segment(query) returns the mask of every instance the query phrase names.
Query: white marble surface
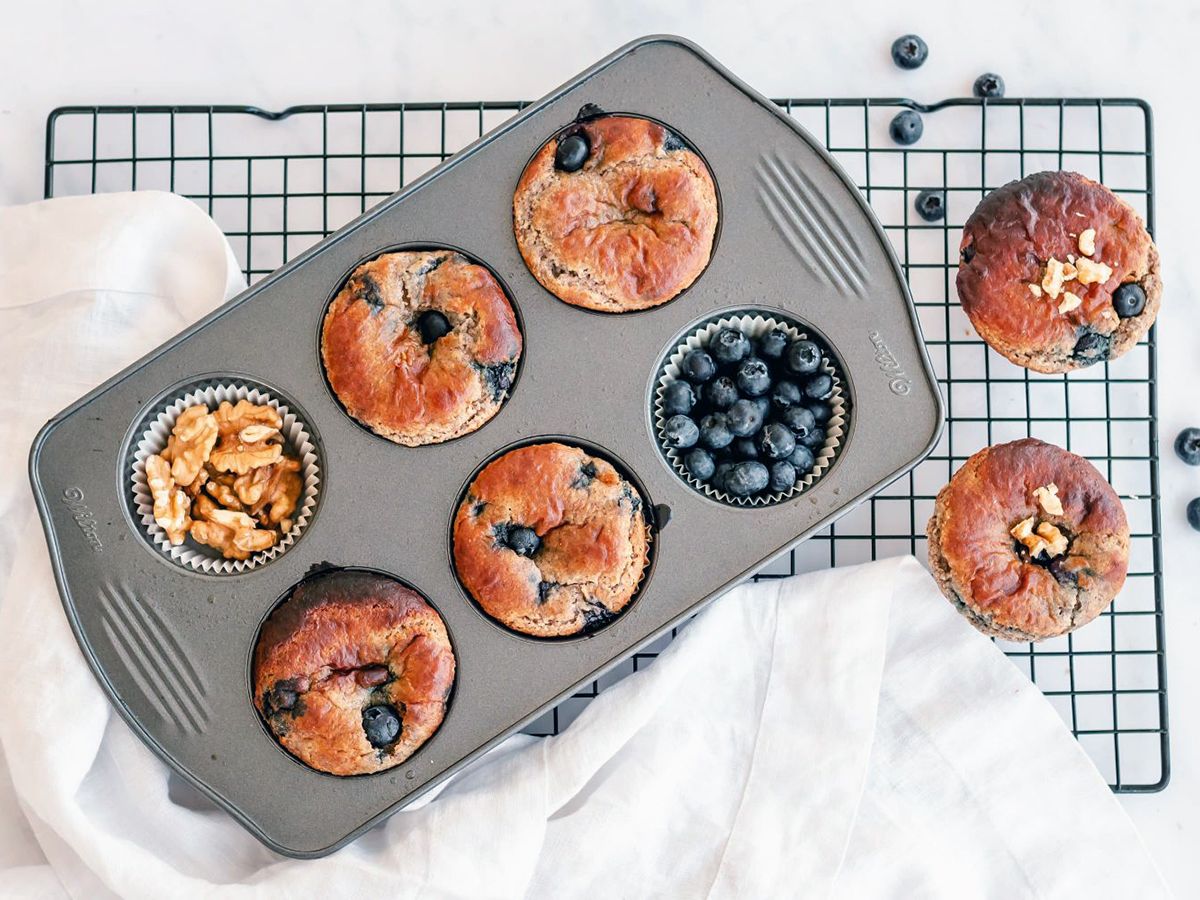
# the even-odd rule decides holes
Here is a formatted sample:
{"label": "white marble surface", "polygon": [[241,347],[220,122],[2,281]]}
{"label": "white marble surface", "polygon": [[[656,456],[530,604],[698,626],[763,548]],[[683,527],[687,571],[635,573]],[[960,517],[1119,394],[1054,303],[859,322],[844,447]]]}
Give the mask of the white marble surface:
{"label": "white marble surface", "polygon": [[[1005,75],[1011,96],[1143,96],[1155,106],[1159,240],[1168,294],[1160,321],[1160,388],[1171,737],[1174,775],[1170,787],[1157,795],[1121,797],[1179,895],[1190,895],[1200,876],[1200,753],[1200,606],[1195,595],[1200,537],[1185,526],[1183,506],[1200,491],[1200,471],[1179,464],[1169,446],[1180,427],[1200,422],[1194,385],[1200,382],[1200,355],[1196,351],[1199,278],[1190,270],[1197,200],[1193,162],[1200,139],[1192,66],[1200,33],[1200,7],[1184,2],[1009,3],[1005,4],[846,2],[597,2],[361,2],[351,5],[300,1],[135,4],[129,1],[44,0],[7,7],[0,35],[0,204],[40,199],[45,116],[53,106],[70,103],[251,103],[273,108],[301,102],[534,98],[630,38],[651,32],[675,32],[693,38],[750,83],[771,96],[910,96],[926,101],[969,92],[974,75],[990,68]],[[931,47],[930,61],[918,72],[904,73],[892,66],[887,51],[892,37],[911,30],[923,35]]]}

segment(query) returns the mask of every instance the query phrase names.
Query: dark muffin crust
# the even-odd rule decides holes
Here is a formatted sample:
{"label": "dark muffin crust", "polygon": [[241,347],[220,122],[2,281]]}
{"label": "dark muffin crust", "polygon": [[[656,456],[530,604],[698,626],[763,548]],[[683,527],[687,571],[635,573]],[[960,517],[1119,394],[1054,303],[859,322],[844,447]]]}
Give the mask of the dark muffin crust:
{"label": "dark muffin crust", "polygon": [[[1074,172],[1040,172],[1006,185],[987,195],[966,222],[961,243],[957,288],[962,307],[983,339],[999,353],[1020,366],[1048,374],[1069,371],[1124,354],[1146,334],[1158,313],[1162,291],[1157,250],[1137,213],[1104,186]],[[1045,268],[1051,258],[1064,262],[1080,258],[1079,234],[1089,228],[1095,230],[1095,249],[1089,258],[1108,266],[1113,272],[1106,281],[1085,284],[1071,279],[1062,288],[1080,297],[1081,305],[1062,313],[1059,308],[1061,299],[1035,295],[1028,285],[1041,285]],[[1121,284],[1138,283],[1147,297],[1143,311],[1134,317],[1120,319],[1112,303],[1113,294]]]}
{"label": "dark muffin crust", "polygon": [[[487,269],[450,250],[391,252],[357,267],[328,308],[322,328],[322,358],[331,388],[350,415],[380,435],[401,444],[413,446],[443,442],[478,429],[495,415],[508,395],[522,349],[522,339],[514,311],[498,282]],[[442,313],[450,327],[449,332],[427,344],[419,330],[423,314]]]}
{"label": "dark muffin crust", "polygon": [[[574,446],[544,442],[512,450],[488,464],[473,481],[456,514],[453,533],[454,563],[461,582],[487,614],[513,630],[539,637],[568,636],[602,626],[627,606],[639,587],[648,558],[650,536],[642,498],[611,464]],[[508,545],[509,536],[514,528],[532,528],[540,542],[532,555],[521,555]]]}
{"label": "dark muffin crust", "polygon": [[[944,594],[981,632],[1012,641],[1036,641],[1073,631],[1098,615],[1120,591],[1126,575],[1129,549],[1129,530],[1124,509],[1116,493],[1095,468],[1083,458],[1034,438],[987,447],[968,459],[936,497],[935,512],[927,526],[931,569]],[[1065,554],[1051,559],[1044,556],[1030,558],[1009,531],[1029,516],[1054,525],[1069,541]],[[1063,509],[1062,515],[1049,514],[1032,492],[1053,483]]]}
{"label": "dark muffin crust", "polygon": [[[418,594],[387,576],[359,571],[338,571],[313,576],[300,584],[263,624],[255,650],[252,675],[255,706],[281,744],[293,755],[311,767],[334,775],[355,775],[381,771],[402,763],[432,736],[442,722],[455,676],[455,659],[446,628],[438,613]],[[401,727],[395,741],[382,747],[371,744],[364,729],[364,712],[375,706],[388,706],[399,716]]]}
{"label": "dark muffin crust", "polygon": [[[569,304],[606,312],[638,310],[664,304],[692,284],[706,266],[712,251],[718,217],[715,185],[706,164],[663,126],[641,117],[603,116],[579,123],[546,144],[525,168],[514,195],[514,229],[519,249],[533,275],[549,291]],[[559,142],[574,134],[586,135],[590,151],[581,169],[569,172],[554,167]]]}

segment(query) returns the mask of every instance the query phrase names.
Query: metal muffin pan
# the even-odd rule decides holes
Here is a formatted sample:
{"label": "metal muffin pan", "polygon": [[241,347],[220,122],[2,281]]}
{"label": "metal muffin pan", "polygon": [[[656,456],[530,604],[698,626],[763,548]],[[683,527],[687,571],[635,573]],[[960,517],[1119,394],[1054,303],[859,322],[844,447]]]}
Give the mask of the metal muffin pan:
{"label": "metal muffin pan", "polygon": [[[810,136],[697,47],[679,37],[640,38],[606,58],[122,372],[51,420],[33,444],[29,469],[65,611],[86,659],[122,717],[150,748],[273,849],[291,857],[317,857],[333,851],[451,775],[547,709],[914,466],[933,447],[942,426],[942,407],[906,284],[887,239],[853,184]],[[250,700],[250,659],[259,625],[276,603],[314,567],[328,564],[392,572],[431,600],[448,624],[459,662],[453,705],[439,732],[404,764],[379,774],[348,779],[325,775],[294,761],[267,735]],[[707,269],[685,294],[655,309],[631,314],[595,314],[562,303],[542,288],[524,266],[512,233],[511,194],[529,157],[586,103],[652,117],[672,125],[704,155],[722,197],[720,242]],[[654,565],[635,603],[611,624],[582,640],[540,641],[519,637],[485,618],[462,593],[448,556],[446,528],[467,478],[500,449],[540,435],[570,436],[603,448],[633,471],[665,526],[654,533]],[[373,436],[345,415],[327,388],[316,347],[327,298],[356,263],[401,244],[457,246],[494,269],[518,306],[526,342],[520,377],[503,409],[479,431],[441,445],[407,449]],[[667,467],[652,430],[651,395],[661,359],[690,330],[721,311],[751,306],[779,310],[820,332],[841,361],[854,412],[835,466],[799,498],[767,508],[735,508],[701,497]],[[151,548],[129,511],[127,459],[134,428],[172,387],[234,374],[265,384],[295,400],[323,449],[321,503],[304,533],[287,552],[247,573],[215,576],[182,570]]]}

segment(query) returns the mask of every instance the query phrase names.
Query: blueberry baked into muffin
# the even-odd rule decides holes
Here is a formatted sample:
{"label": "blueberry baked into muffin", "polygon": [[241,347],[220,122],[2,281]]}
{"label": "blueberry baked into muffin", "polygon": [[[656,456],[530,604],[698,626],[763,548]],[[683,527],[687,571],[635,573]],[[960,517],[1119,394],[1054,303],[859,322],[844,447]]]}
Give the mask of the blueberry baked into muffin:
{"label": "blueberry baked into muffin", "polygon": [[455,658],[442,617],[418,594],[395,580],[379,574],[349,570],[319,574],[303,581],[263,624],[255,650],[252,675],[255,706],[284,749],[312,768],[335,775],[359,775],[387,770],[405,761],[435,733],[444,717],[455,674]]}
{"label": "blueberry baked into muffin", "polygon": [[1138,214],[1104,186],[1074,172],[1041,172],[1004,186],[987,195],[966,222],[961,244],[957,287],[961,305],[979,334],[993,349],[1016,364],[1042,373],[1061,373],[1122,356],[1147,333],[1158,313],[1162,291],[1158,252]]}
{"label": "blueberry baked into muffin", "polygon": [[609,463],[576,447],[557,443],[540,443],[511,450],[488,464],[473,481],[456,514],[453,530],[454,565],[462,584],[488,615],[515,631],[539,637],[571,636],[606,625],[630,603],[640,585],[648,559],[650,534],[641,494]]}
{"label": "blueberry baked into muffin", "polygon": [[985,448],[969,458],[937,496],[934,514],[927,526],[931,569],[944,594],[969,621],[983,633],[1012,641],[1038,641],[1070,632],[1094,619],[1118,594],[1126,577],[1129,549],[1129,529],[1124,509],[1115,491],[1089,462],[1065,450],[1032,438]]}
{"label": "blueberry baked into muffin", "polygon": [[606,313],[648,309],[669,301],[693,283],[707,265],[713,246],[718,216],[715,185],[706,164],[673,133],[651,120],[630,116],[603,115],[578,121],[542,147],[525,168],[514,195],[514,229],[519,249],[531,273],[549,291],[567,303]]}
{"label": "blueberry baked into muffin", "polygon": [[499,283],[488,269],[451,250],[390,252],[357,267],[332,302],[324,318],[321,340],[322,359],[331,389],[350,415],[381,436],[407,446],[435,444],[467,434],[481,427],[496,414],[510,392],[523,345],[515,313]]}

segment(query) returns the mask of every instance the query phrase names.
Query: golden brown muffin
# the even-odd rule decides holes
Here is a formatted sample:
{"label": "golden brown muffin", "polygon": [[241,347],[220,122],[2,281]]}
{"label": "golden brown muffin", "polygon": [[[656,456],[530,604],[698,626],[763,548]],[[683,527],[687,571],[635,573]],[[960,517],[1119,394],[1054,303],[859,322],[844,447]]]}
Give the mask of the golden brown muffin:
{"label": "golden brown muffin", "polygon": [[442,722],[455,677],[455,659],[446,628],[439,614],[419,595],[393,579],[365,571],[337,571],[314,576],[301,583],[264,623],[255,650],[252,675],[255,706],[283,746],[310,767],[336,775],[358,775],[386,770],[405,761],[434,734]]}
{"label": "golden brown muffin", "polygon": [[512,450],[488,464],[470,486],[454,520],[454,563],[461,582],[487,614],[513,630],[540,637],[565,636],[602,627],[624,609],[636,593],[648,560],[649,531],[640,493],[610,464],[577,448],[558,443],[541,443]]}
{"label": "golden brown muffin", "polygon": [[[711,255],[718,218],[715,184],[705,163],[666,128],[642,117],[603,116],[576,123],[541,148],[524,170],[514,197],[514,229],[519,249],[533,275],[550,292],[570,304],[607,312],[641,310],[667,302],[693,283],[706,266]],[[555,164],[560,144],[569,140],[587,155],[566,163],[582,167],[567,170]]]}
{"label": "golden brown muffin", "polygon": [[931,569],[945,596],[983,633],[1013,641],[1036,641],[1070,632],[1092,620],[1113,600],[1125,581],[1129,549],[1129,529],[1124,509],[1115,491],[1087,460],[1034,438],[987,447],[968,459],[938,495],[927,529]]}
{"label": "golden brown muffin", "polygon": [[381,436],[408,446],[440,443],[476,430],[493,417],[509,394],[522,348],[522,340],[514,311],[498,282],[487,269],[450,250],[387,253],[358,267],[329,306],[322,329],[322,359],[331,388],[350,415]]}
{"label": "golden brown muffin", "polygon": [[1151,327],[1159,309],[1162,291],[1157,250],[1137,213],[1104,186],[1074,172],[1041,172],[1004,186],[987,195],[967,221],[961,243],[957,288],[962,307],[983,339],[999,353],[1016,364],[1043,373],[1060,373],[1121,356],[1142,338]]}

